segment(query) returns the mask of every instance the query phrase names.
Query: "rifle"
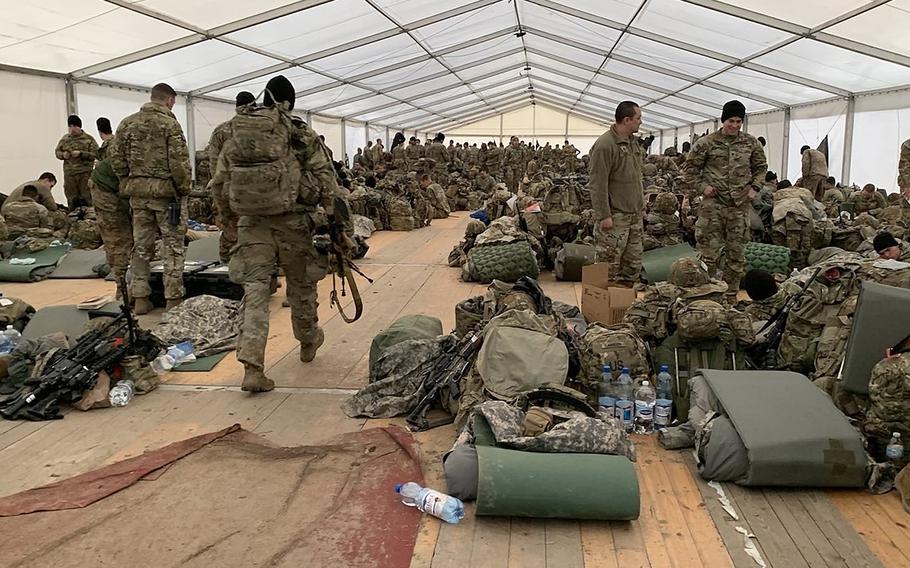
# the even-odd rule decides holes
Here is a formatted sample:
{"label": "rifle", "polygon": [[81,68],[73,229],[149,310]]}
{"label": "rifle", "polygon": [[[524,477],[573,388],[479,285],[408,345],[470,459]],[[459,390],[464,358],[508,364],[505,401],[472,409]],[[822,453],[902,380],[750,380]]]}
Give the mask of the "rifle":
{"label": "rifle", "polygon": [[756,334],[756,342],[746,350],[746,362],[749,367],[755,369],[777,369],[777,357],[776,352],[787,322],[789,314],[798,301],[808,290],[810,286],[816,279],[822,270],[820,265],[795,295],[788,298],[782,306],[772,316]]}
{"label": "rifle", "polygon": [[478,332],[471,332],[440,355],[434,362],[432,366],[423,376],[418,391],[419,401],[406,418],[409,430],[416,433],[454,422],[455,416],[451,414],[431,421],[425,416],[434,402],[441,402],[441,390],[448,387],[448,397],[450,401],[456,401],[461,397],[459,381],[472,366],[483,341],[482,335]]}
{"label": "rifle", "polygon": [[[350,219],[350,215],[346,202],[341,197],[336,197],[334,206],[335,210],[334,214],[330,217],[327,229],[329,239],[314,237],[314,245],[318,251],[329,256],[329,260],[331,268],[333,289],[330,293],[330,307],[336,307],[345,323],[352,323],[358,320],[363,312],[363,304],[353,273],[354,271],[370,283],[374,281],[361,271],[349,258],[350,239],[344,233],[344,221]],[[341,280],[341,298],[347,295],[346,286],[350,288],[355,307],[355,313],[353,317],[349,317],[343,310],[336,285],[336,276]]]}
{"label": "rifle", "polygon": [[[55,351],[50,357],[38,376],[29,380],[15,392],[0,403],[0,416],[8,420],[23,419],[36,421],[62,418],[59,408],[59,402],[76,402],[83,396],[84,392],[93,388],[101,371],[109,369],[129,353],[141,355],[147,359],[153,357],[160,348],[159,342],[147,331],[138,330],[129,307],[129,300],[125,279],[121,279],[123,298],[119,314],[109,322],[80,336],[72,347]],[[102,311],[89,311],[90,318],[110,315]]]}

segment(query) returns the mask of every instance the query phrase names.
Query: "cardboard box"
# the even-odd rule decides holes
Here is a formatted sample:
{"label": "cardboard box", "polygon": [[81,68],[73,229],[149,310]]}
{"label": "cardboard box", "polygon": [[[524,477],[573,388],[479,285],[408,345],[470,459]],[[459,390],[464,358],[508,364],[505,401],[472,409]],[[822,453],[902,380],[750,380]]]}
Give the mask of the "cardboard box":
{"label": "cardboard box", "polygon": [[602,263],[597,263],[582,267],[582,286],[581,311],[587,322],[598,322],[609,325],[621,323],[626,311],[636,299],[636,293],[633,289],[622,287],[612,286],[609,277],[609,265]]}

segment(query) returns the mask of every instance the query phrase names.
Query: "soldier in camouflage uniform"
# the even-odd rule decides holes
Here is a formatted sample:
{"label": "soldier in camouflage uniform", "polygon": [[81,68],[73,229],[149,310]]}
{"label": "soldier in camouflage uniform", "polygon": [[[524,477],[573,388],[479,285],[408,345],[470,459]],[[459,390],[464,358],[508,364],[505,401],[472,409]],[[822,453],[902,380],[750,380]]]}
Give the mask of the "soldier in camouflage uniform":
{"label": "soldier in camouflage uniform", "polygon": [[422,155],[421,147],[417,138],[412,136],[409,140],[405,153],[406,159],[406,171],[412,171],[416,165],[417,162]]}
{"label": "soldier in camouflage uniform", "polygon": [[[890,356],[878,362],[872,370],[869,385],[869,406],[862,424],[862,432],[874,441],[873,447],[879,450],[876,458],[884,460],[884,449],[894,432],[898,432],[904,440],[910,436],[910,338],[907,338],[891,351]],[[907,462],[906,453],[903,464]]]}
{"label": "soldier in camouflage uniform", "polygon": [[723,128],[698,140],[694,145],[684,165],[684,181],[693,197],[697,194],[703,197],[696,226],[696,240],[699,253],[713,275],[718,269],[718,264],[722,254],[725,258],[723,273],[731,294],[735,294],[745,271],[745,246],[750,241],[749,227],[751,201],[762,187],[767,170],[767,161],[760,143],[752,136],[741,131],[746,108],[738,101],[730,101],[724,105],[722,116]]}
{"label": "soldier in camouflage uniform", "polygon": [[877,211],[887,206],[886,200],[876,189],[875,184],[866,184],[861,191],[855,191],[847,198],[847,202],[854,204],[854,213],[857,215],[861,213]]}
{"label": "soldier in camouflage uniform", "polygon": [[910,199],[910,138],[902,143],[900,148],[898,170],[898,186],[905,198]]}
{"label": "soldier in camouflage uniform", "polygon": [[[167,84],[161,83],[152,88],[150,102],[144,104],[138,112],[123,119],[116,132],[116,143],[110,157],[114,172],[120,178],[122,195],[129,196],[133,217],[133,241],[131,294],[134,299],[136,314],[148,313],[152,308],[149,283],[150,261],[154,258],[157,238],[162,238],[162,258],[164,262],[164,295],[167,301],[166,309],[171,309],[183,300],[184,239],[186,231],[186,195],[191,191],[191,173],[188,150],[182,129],[171,110],[176,102],[176,92]],[[168,211],[174,201],[180,206],[180,217],[176,225],[170,224]]]}
{"label": "soldier in camouflage uniform", "polygon": [[43,172],[37,180],[23,183],[11,192],[9,196],[4,200],[3,205],[15,202],[21,199],[23,190],[25,186],[30,185],[35,187],[38,193],[37,197],[34,200],[45,207],[48,211],[55,211],[59,208],[52,195],[52,190],[55,186],[57,182],[56,176],[50,172]]}
{"label": "soldier in camouflage uniform", "polygon": [[642,169],[643,151],[635,134],[641,125],[641,110],[638,105],[630,101],[624,101],[617,107],[615,115],[616,123],[596,141],[591,150],[589,187],[595,216],[598,220],[595,229],[597,261],[610,263],[611,276],[616,280],[630,285],[638,281],[641,270],[643,247],[643,214],[644,204],[642,182]]}
{"label": "soldier in camouflage uniform", "polygon": [[[217,212],[217,223],[221,231],[219,246],[219,256],[222,262],[227,263],[230,259],[231,251],[237,242],[237,217],[231,210],[229,204],[222,200],[214,200],[215,207]],[[231,137],[231,121],[229,120],[214,128],[208,146],[210,168],[215,169],[225,142]],[[255,96],[251,93],[244,91],[237,94],[235,101],[235,109],[239,109],[247,105],[255,103]]]}
{"label": "soldier in camouflage uniform", "polygon": [[495,176],[501,176],[500,166],[501,162],[502,151],[496,143],[491,142],[487,144],[487,151],[484,160],[484,168],[488,174]]}
{"label": "soldier in camouflage uniform", "polygon": [[[290,115],[295,99],[293,86],[284,76],[276,76],[267,83],[264,107],[244,106],[232,129],[232,136],[221,153],[213,183],[213,192],[226,191],[231,208],[239,215],[237,247],[230,261],[230,278],[244,286],[244,312],[237,356],[245,368],[242,390],[256,392],[272,390],[275,384],[264,375],[265,351],[268,337],[270,281],[276,263],[282,267],[287,278],[287,294],[294,334],[300,344],[300,361],[311,362],[325,339],[323,332],[318,326],[316,285],[327,273],[327,258],[316,251],[312,240],[316,229],[326,226],[334,215],[334,199],[339,194],[334,169],[327,149],[322,141],[306,123]],[[280,170],[280,179],[263,179],[263,173]],[[274,161],[262,163],[266,156]]]}
{"label": "soldier in camouflage uniform", "polygon": [[577,166],[577,156],[578,150],[566,139],[562,150],[563,156],[563,169],[565,174],[570,175],[575,173]]}
{"label": "soldier in camouflage uniform", "polygon": [[520,181],[524,174],[524,152],[520,144],[517,136],[511,136],[509,145],[502,154],[502,160],[501,169],[504,181],[508,189],[513,193],[517,193]]}
{"label": "soldier in camouflage uniform", "polygon": [[432,176],[434,181],[443,185],[448,185],[447,174],[448,155],[446,148],[443,143],[445,137],[443,133],[438,133],[431,144],[426,149],[425,157],[434,161],[434,167]]}
{"label": "soldier in camouflage uniform", "polygon": [[98,153],[98,160],[92,173],[91,188],[98,228],[104,245],[107,262],[116,278],[119,292],[120,278],[125,275],[129,266],[133,245],[133,229],[129,198],[119,192],[119,180],[112,167],[110,155],[116,142],[112,132],[110,121],[103,117],[96,120],[97,129],[103,141]]}
{"label": "soldier in camouflage uniform", "polygon": [[52,224],[49,218],[47,209],[36,201],[38,194],[37,188],[32,185],[26,185],[23,189],[20,199],[11,203],[4,203],[3,210],[3,215],[5,219],[9,239],[14,239],[27,233],[30,229],[41,228],[52,229]]}
{"label": "soldier in camouflage uniform", "polygon": [[82,130],[82,121],[77,115],[70,115],[68,119],[68,133],[61,138],[56,147],[55,152],[56,157],[64,162],[64,190],[67,200],[67,207],[72,209],[78,206],[81,202],[88,205],[92,204],[88,183],[98,151],[98,145],[92,136]]}

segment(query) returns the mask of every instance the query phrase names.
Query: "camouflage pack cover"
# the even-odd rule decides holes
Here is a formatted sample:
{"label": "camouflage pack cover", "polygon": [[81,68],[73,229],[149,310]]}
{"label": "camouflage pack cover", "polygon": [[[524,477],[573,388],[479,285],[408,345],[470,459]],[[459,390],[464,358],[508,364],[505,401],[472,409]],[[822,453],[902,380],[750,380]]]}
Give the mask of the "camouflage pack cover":
{"label": "camouflage pack cover", "polygon": [[391,198],[387,202],[389,227],[388,230],[395,231],[409,231],[414,229],[414,212],[410,204],[401,199]]}
{"label": "camouflage pack cover", "polygon": [[686,341],[700,341],[722,337],[726,334],[728,338],[730,334],[727,318],[726,307],[712,300],[695,300],[690,302],[681,303],[674,311],[674,317],[680,337]]}
{"label": "camouflage pack cover", "polygon": [[632,326],[627,324],[617,324],[608,326],[598,323],[589,326],[581,339],[583,372],[591,381],[598,382],[602,372],[602,366],[609,363],[614,370],[614,374],[618,374],[617,370],[627,366],[634,377],[647,377],[650,371],[649,353],[647,345],[636,333]]}
{"label": "camouflage pack cover", "polygon": [[497,280],[508,282],[513,282],[524,276],[537,278],[539,274],[539,268],[536,257],[529,243],[525,241],[492,246],[476,246],[468,253],[467,262],[465,266],[470,277],[473,281],[486,282]]}
{"label": "camouflage pack cover", "polygon": [[623,323],[630,325],[641,338],[650,341],[659,341],[669,336],[671,324],[671,306],[680,295],[681,291],[678,287],[668,282],[661,282],[647,286],[643,297],[637,298],[627,310],[623,318]]}

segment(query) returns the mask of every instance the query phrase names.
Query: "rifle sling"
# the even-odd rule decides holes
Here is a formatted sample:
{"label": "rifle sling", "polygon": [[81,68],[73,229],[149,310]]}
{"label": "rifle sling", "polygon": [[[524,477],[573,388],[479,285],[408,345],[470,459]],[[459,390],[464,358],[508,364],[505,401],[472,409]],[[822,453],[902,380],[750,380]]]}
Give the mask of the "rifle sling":
{"label": "rifle sling", "polygon": [[352,298],[355,306],[355,312],[353,317],[349,317],[345,312],[341,303],[339,300],[337,291],[334,287],[334,274],[333,277],[333,289],[330,295],[330,301],[331,305],[337,305],[339,313],[345,323],[351,323],[355,322],[362,316],[363,310],[363,305],[360,293],[350,267],[345,263],[342,277],[342,285],[346,282],[350,289]]}

